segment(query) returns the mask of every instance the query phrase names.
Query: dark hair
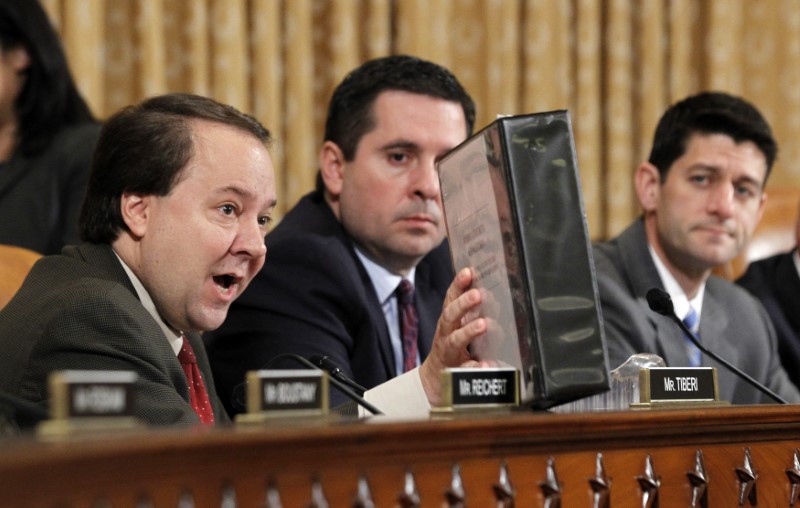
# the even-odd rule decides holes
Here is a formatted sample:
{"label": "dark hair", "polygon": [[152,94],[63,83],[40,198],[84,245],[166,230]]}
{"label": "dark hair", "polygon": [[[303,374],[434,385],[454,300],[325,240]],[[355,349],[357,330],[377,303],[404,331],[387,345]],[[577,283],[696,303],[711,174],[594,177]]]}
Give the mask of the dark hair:
{"label": "dark hair", "polygon": [[30,155],[44,150],[63,126],[95,121],[89,108],[81,96],[71,75],[60,39],[44,10],[37,0],[0,0],[0,47],[3,51],[20,47],[24,48],[30,59],[30,66],[24,71],[25,79],[23,88],[15,102],[15,112],[19,121],[18,150],[25,155]]}
{"label": "dark hair", "polygon": [[362,137],[374,127],[374,119],[372,115],[372,105],[380,93],[389,90],[404,91],[461,103],[467,125],[467,135],[471,134],[475,120],[475,106],[471,98],[452,73],[440,65],[411,56],[396,55],[371,60],[366,62],[348,74],[335,90],[330,101],[325,128],[325,140],[334,142],[341,149],[346,160],[351,161],[355,155],[358,143]]}
{"label": "dark hair", "polygon": [[753,142],[765,156],[767,164],[764,184],[777,156],[778,147],[768,123],[758,110],[750,103],[742,98],[719,92],[704,92],[689,97],[671,106],[661,118],[655,132],[649,162],[658,168],[663,182],[671,165],[684,154],[688,141],[693,134],[725,134],[738,143],[749,141]]}
{"label": "dark hair", "polygon": [[121,196],[125,191],[160,196],[167,195],[178,182],[183,170],[194,154],[191,120],[203,120],[231,126],[251,134],[267,145],[271,142],[270,132],[254,118],[209,98],[188,94],[169,94],[151,98],[138,105],[126,107],[108,119],[102,129],[95,150],[87,192],[80,215],[81,239],[95,243],[111,243],[127,227],[121,215]]}

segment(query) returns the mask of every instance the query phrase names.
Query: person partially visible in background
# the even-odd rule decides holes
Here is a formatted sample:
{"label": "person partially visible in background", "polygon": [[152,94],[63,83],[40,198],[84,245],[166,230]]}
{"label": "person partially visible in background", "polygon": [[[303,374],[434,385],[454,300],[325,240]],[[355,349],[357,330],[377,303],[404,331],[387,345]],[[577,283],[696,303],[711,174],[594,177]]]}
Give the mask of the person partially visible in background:
{"label": "person partially visible in background", "polygon": [[78,90],[72,77],[60,39],[42,6],[35,0],[0,0],[0,244],[9,244],[27,248],[43,254],[58,253],[64,245],[79,243],[78,217],[87,184],[92,153],[101,128]]}
{"label": "person partially visible in background", "polygon": [[789,251],[750,263],[744,275],[735,282],[749,291],[760,300],[770,316],[777,333],[778,349],[781,362],[793,383],[800,388],[800,255],[797,250],[800,243],[800,213],[795,227],[796,246]]}

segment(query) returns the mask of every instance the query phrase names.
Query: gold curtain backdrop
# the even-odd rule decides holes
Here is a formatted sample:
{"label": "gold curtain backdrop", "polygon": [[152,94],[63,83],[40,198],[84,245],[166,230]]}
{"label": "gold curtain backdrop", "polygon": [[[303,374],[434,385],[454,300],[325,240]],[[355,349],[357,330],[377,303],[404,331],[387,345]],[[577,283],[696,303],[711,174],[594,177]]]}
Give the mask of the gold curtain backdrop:
{"label": "gold curtain backdrop", "polygon": [[723,90],[755,101],[773,126],[782,150],[768,188],[800,188],[800,16],[798,0],[171,0],[42,0],[62,36],[73,73],[95,113],[103,119],[121,107],[154,94],[179,91],[208,95],[251,113],[269,127],[277,141],[273,149],[282,214],[313,186],[327,102],[332,89],[346,72],[367,59],[393,53],[413,54],[444,64],[456,74],[475,99],[478,109],[477,129],[487,124],[498,114],[519,114],[565,108],[571,110],[585,202],[592,237],[597,240],[620,232],[638,212],[631,181],[634,168],[646,155],[657,118],[670,103],[703,89]]}

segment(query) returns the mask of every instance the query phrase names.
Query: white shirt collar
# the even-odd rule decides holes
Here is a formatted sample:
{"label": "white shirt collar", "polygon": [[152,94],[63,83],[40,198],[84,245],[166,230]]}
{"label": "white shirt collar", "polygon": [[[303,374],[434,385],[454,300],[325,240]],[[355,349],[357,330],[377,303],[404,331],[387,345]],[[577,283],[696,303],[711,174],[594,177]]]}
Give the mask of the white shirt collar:
{"label": "white shirt collar", "polygon": [[702,313],[702,304],[705,287],[705,283],[702,284],[698,290],[697,294],[693,299],[689,300],[686,294],[677,281],[667,268],[655,251],[652,246],[648,244],[648,249],[652,258],[665,289],[672,299],[675,313],[679,318],[683,319],[688,312],[690,305],[696,312],[699,321]]}
{"label": "white shirt collar", "polygon": [[165,336],[170,343],[177,357],[183,345],[183,337],[180,333],[173,330],[166,324],[160,316],[151,297],[141,282],[126,263],[115,253],[129,278],[143,306],[154,319],[162,330]]}
{"label": "white shirt collar", "polygon": [[[403,277],[392,273],[382,266],[374,262],[365,255],[356,247],[355,251],[365,268],[369,276],[381,304],[385,303],[393,294]],[[415,271],[416,267],[412,267],[406,278],[413,284],[414,282]]]}

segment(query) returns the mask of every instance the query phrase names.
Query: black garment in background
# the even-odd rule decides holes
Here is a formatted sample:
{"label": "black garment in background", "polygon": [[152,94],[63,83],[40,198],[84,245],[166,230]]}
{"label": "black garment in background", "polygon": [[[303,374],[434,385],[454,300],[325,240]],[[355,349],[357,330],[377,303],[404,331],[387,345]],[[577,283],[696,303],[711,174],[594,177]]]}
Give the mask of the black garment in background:
{"label": "black garment in background", "polygon": [[101,126],[95,122],[80,125],[64,127],[55,137],[45,152],[32,157],[26,157],[16,154],[9,160],[0,165],[0,244],[8,244],[27,248],[46,255],[59,253],[64,245],[79,244],[78,217],[87,186],[93,152]]}
{"label": "black garment in background", "polygon": [[800,388],[800,279],[793,258],[794,250],[750,263],[746,272],[737,282],[759,299],[769,314],[777,333],[780,360],[793,383]]}

